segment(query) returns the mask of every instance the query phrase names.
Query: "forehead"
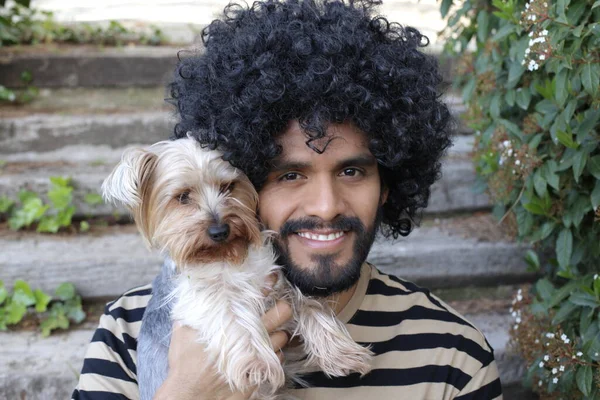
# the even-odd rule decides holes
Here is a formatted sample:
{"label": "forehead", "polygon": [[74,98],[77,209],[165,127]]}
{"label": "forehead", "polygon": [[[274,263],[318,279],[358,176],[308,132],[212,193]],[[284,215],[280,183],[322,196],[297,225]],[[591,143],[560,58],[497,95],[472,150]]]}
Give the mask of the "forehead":
{"label": "forehead", "polygon": [[338,124],[330,124],[327,130],[327,137],[310,142],[312,146],[324,151],[321,154],[307,145],[308,136],[302,131],[298,121],[291,121],[287,129],[278,136],[277,143],[282,147],[282,152],[277,160],[295,160],[307,162],[328,161],[332,161],[360,154],[371,154],[368,145],[368,140],[367,135],[351,123]]}

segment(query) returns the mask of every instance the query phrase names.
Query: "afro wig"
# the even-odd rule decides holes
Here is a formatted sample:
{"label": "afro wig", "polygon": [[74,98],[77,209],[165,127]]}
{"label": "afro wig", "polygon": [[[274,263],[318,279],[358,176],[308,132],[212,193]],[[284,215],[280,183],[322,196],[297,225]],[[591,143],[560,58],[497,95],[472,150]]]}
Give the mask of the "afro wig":
{"label": "afro wig", "polygon": [[365,132],[369,139],[370,150],[377,160],[382,181],[390,192],[382,210],[382,233],[387,236],[409,235],[413,223],[428,203],[431,185],[441,176],[441,158],[451,143],[451,118],[447,106],[440,101],[439,85],[442,81],[435,58],[419,50],[430,42],[414,28],[405,27],[373,14],[376,2],[368,0],[361,1],[268,0],[254,2],[251,7],[229,3],[220,19],[215,20],[202,31],[203,52],[180,58],[174,78],[170,84],[171,102],[176,105],[179,119],[173,138],[183,138],[189,133],[205,146],[223,151],[225,159],[245,172],[259,191],[265,181],[273,160],[282,151],[275,140],[292,120],[298,120],[307,137],[307,145],[317,152],[324,151],[315,145],[317,139],[325,137],[328,124],[350,122]]}

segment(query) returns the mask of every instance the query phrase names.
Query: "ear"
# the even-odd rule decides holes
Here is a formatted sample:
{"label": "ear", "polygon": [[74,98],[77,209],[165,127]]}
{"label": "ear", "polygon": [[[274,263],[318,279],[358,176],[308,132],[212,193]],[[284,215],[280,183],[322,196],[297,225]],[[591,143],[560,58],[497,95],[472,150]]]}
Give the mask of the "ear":
{"label": "ear", "polygon": [[389,187],[388,189],[387,185],[384,185],[382,189],[381,195],[380,198],[380,206],[383,206],[386,202],[388,198],[389,192]]}
{"label": "ear", "polygon": [[144,193],[157,163],[157,155],[146,150],[140,149],[130,149],[125,151],[120,161],[109,176],[104,181],[102,185],[102,193],[105,201],[113,203],[120,202],[131,208],[136,208],[141,204]]}

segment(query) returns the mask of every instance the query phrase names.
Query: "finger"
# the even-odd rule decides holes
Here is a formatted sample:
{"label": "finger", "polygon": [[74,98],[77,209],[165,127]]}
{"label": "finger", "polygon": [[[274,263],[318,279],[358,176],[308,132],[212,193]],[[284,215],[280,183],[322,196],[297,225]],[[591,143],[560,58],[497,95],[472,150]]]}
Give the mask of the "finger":
{"label": "finger", "polygon": [[282,300],[276,302],[275,306],[265,313],[263,317],[262,316],[262,321],[268,333],[272,333],[276,329],[287,321],[292,317],[292,310],[289,304]]}
{"label": "finger", "polygon": [[276,352],[284,348],[287,344],[289,340],[289,338],[288,334],[284,331],[278,331],[271,334],[270,337],[272,347]]}
{"label": "finger", "polygon": [[280,350],[276,352],[276,354],[281,363],[283,363],[285,358],[284,355],[283,351],[281,350]]}
{"label": "finger", "polygon": [[274,287],[278,280],[278,277],[276,272],[272,273],[267,277],[265,282],[265,286],[262,290],[263,295],[266,296],[272,291]]}

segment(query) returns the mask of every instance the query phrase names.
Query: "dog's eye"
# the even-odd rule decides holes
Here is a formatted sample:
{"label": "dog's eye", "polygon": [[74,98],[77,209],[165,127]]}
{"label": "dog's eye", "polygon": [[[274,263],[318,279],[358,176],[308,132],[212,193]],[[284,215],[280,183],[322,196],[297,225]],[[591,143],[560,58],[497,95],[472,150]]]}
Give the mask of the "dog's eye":
{"label": "dog's eye", "polygon": [[185,191],[180,194],[179,194],[177,198],[180,203],[183,204],[188,204],[190,201],[190,193],[189,191]]}
{"label": "dog's eye", "polygon": [[229,194],[234,188],[234,182],[233,182],[226,184],[222,184],[220,187],[220,194]]}

